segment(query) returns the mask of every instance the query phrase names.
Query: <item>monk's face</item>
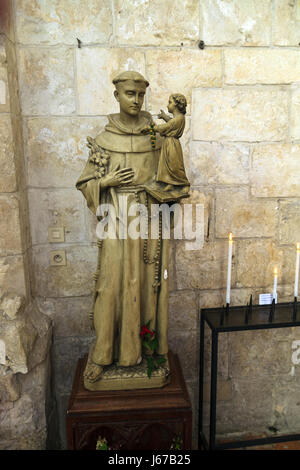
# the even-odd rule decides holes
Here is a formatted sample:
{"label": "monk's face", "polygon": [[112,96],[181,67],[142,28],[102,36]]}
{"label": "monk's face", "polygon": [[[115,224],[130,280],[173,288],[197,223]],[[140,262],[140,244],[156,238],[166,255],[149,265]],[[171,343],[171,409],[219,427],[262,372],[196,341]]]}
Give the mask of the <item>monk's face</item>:
{"label": "monk's face", "polygon": [[131,116],[135,116],[138,115],[142,107],[146,90],[146,85],[143,83],[135,82],[132,80],[126,80],[128,81],[121,82],[117,84],[117,88],[114,93],[115,96],[120,105],[120,111]]}

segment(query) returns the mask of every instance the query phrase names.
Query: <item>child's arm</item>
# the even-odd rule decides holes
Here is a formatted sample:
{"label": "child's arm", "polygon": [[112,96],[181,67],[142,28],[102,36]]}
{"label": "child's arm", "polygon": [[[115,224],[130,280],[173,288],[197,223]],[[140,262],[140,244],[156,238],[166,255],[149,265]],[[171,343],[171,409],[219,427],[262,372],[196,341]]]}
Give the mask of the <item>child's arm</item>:
{"label": "child's arm", "polygon": [[[178,119],[169,117],[166,115],[168,119],[166,123],[164,124],[156,124],[152,121],[150,125],[152,124],[152,128],[156,133],[157,131],[160,135],[164,136],[170,131],[177,128],[178,126]],[[147,126],[141,130],[141,133],[145,135],[150,133],[150,126]]]}
{"label": "child's arm", "polygon": [[158,115],[158,119],[162,119],[166,122],[167,122],[171,119],[172,119],[171,117],[166,114],[163,110],[160,110],[160,113]]}
{"label": "child's arm", "polygon": [[167,120],[169,121],[164,124],[158,124],[160,125],[155,124],[153,128],[156,133],[157,131],[160,135],[164,136],[169,132],[175,129],[178,125],[177,120],[174,118],[170,118]]}

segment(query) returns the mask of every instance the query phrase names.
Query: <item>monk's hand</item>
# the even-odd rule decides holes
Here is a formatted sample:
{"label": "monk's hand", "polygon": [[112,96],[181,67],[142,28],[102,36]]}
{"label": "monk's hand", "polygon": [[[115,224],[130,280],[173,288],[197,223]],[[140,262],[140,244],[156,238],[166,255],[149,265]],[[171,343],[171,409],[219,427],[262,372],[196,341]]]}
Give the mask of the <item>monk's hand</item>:
{"label": "monk's hand", "polygon": [[117,165],[111,172],[104,176],[101,180],[101,186],[102,188],[111,187],[115,187],[120,186],[131,183],[134,177],[134,172],[132,168],[126,168],[120,169],[120,165]]}
{"label": "monk's hand", "polygon": [[144,128],[141,130],[141,133],[144,135],[146,135],[150,133],[150,127],[149,126]]}

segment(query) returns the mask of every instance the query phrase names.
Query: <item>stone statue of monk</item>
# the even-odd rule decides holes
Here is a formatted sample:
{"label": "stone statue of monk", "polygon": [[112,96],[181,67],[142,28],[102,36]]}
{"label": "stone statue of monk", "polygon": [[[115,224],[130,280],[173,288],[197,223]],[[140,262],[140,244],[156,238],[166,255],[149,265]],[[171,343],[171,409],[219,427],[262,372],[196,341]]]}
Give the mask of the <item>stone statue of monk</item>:
{"label": "stone statue of monk", "polygon": [[[168,325],[168,286],[169,240],[162,239],[160,226],[158,239],[150,239],[151,221],[148,217],[148,230],[149,236],[145,238],[119,237],[120,226],[117,224],[117,238],[107,238],[98,241],[98,262],[92,316],[96,337],[84,374],[85,381],[92,383],[100,379],[104,368],[115,362],[120,366],[130,367],[139,364],[142,359],[141,327],[149,324],[151,329],[156,331],[158,342],[157,354],[166,355],[168,351],[167,333]],[[144,204],[150,213],[151,205],[176,200],[186,196],[179,188],[172,192],[165,191],[156,178],[161,142],[159,134],[154,144],[142,131],[152,123],[152,116],[147,112],[141,110],[149,83],[141,74],[131,71],[120,73],[113,81],[115,88],[114,95],[120,106],[120,113],[108,115],[108,122],[104,131],[97,136],[94,142],[99,152],[90,157],[76,186],[83,194],[90,209],[95,215],[99,204],[106,203],[114,206],[116,214],[120,213],[120,197],[126,197],[127,205],[128,225],[133,218],[128,213],[132,204]],[[101,167],[102,159],[105,164]]]}

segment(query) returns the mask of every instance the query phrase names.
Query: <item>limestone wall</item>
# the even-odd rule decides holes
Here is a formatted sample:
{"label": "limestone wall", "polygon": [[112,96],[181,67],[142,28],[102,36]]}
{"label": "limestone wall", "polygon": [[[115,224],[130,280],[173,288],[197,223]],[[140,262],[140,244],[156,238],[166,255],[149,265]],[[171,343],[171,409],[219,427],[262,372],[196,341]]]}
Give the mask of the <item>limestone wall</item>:
{"label": "limestone wall", "polygon": [[[185,251],[184,240],[175,243],[172,250],[170,309],[170,347],[179,354],[195,410],[197,401],[199,308],[220,306],[224,303],[226,281],[227,237],[229,230],[235,235],[232,280],[232,304],[246,304],[252,292],[256,304],[259,293],[272,291],[272,271],[275,263],[279,270],[278,291],[279,301],[292,300],[296,241],[300,241],[300,117],[300,2],[295,0],[127,0],[52,0],[47,1],[15,0],[16,46],[23,128],[23,135],[32,243],[28,249],[33,266],[33,294],[40,308],[54,323],[53,366],[60,417],[61,435],[64,443],[64,413],[78,357],[87,351],[91,338],[88,323],[93,272],[96,264],[95,223],[74,185],[87,159],[86,135],[96,136],[106,124],[105,114],[117,111],[111,80],[119,70],[134,69],[144,73],[151,84],[144,107],[154,114],[166,106],[169,92],[184,92],[188,99],[187,129],[182,140],[187,171],[192,185],[191,200],[205,205],[205,245],[200,251]],[[300,339],[297,329],[283,331],[240,333],[224,336],[220,349],[218,432],[225,436],[242,431],[260,433],[273,426],[281,432],[300,431],[298,390],[300,377],[299,365],[291,376],[293,341]],[[18,265],[27,252],[21,250],[19,238],[15,234],[7,248],[12,271],[18,274],[18,283],[24,284]],[[64,244],[48,244],[48,226],[65,226],[66,239]],[[49,266],[49,253],[55,248],[67,250],[67,266],[55,267]],[[1,196],[14,215],[18,209],[15,194]],[[11,163],[6,163],[10,189],[15,184]],[[9,126],[6,113],[1,127]],[[205,49],[198,48],[199,40],[204,40]]]}
{"label": "limestone wall", "polygon": [[47,433],[47,415],[51,416],[53,405],[51,396],[49,355],[51,340],[51,320],[39,311],[31,294],[30,280],[31,276],[30,249],[31,245],[28,210],[27,189],[24,162],[22,131],[22,121],[18,90],[18,78],[13,24],[9,15],[6,22],[1,22],[0,39],[0,180],[0,449],[42,449],[46,447]]}

